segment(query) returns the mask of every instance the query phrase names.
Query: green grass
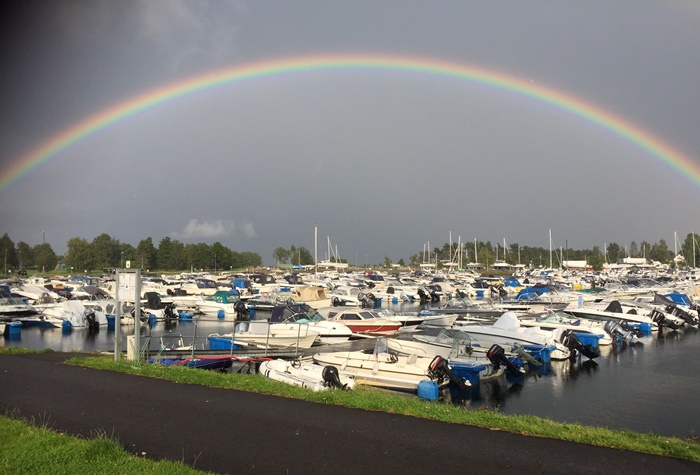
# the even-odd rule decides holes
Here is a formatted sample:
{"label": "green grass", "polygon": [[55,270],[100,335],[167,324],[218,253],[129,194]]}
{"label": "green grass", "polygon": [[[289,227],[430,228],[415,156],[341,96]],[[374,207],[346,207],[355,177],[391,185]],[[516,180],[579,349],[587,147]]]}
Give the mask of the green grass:
{"label": "green grass", "polygon": [[352,391],[332,390],[317,392],[266,379],[260,375],[233,374],[127,361],[115,362],[112,356],[91,356],[70,359],[68,363],[97,369],[117,371],[142,376],[159,378],[182,383],[261,393],[325,404],[330,404],[359,409],[385,412],[429,419],[456,424],[465,424],[526,435],[544,437],[685,459],[700,463],[700,445],[693,440],[684,440],[656,435],[651,433],[647,434],[574,424],[560,423],[534,416],[505,415],[493,410],[470,410],[439,402],[430,402],[369,387],[358,387]]}
{"label": "green grass", "polygon": [[20,475],[78,475],[82,474],[99,475],[123,474],[188,475],[208,473],[196,470],[183,463],[171,461],[154,461],[146,458],[130,455],[116,442],[103,433],[96,433],[93,438],[87,439],[65,435],[46,428],[48,422],[24,421],[0,415],[0,473]]}

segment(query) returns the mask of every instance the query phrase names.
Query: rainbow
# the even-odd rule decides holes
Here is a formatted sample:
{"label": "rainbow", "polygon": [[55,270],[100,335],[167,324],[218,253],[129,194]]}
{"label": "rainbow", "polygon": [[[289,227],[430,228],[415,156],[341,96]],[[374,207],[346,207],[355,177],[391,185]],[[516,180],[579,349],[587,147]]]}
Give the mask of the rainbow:
{"label": "rainbow", "polygon": [[359,55],[346,55],[294,57],[251,63],[213,71],[160,87],[122,102],[91,116],[63,130],[23,156],[11,162],[9,166],[0,172],[0,192],[27,174],[33,169],[73,144],[109,126],[155,106],[200,91],[253,79],[283,74],[295,74],[321,70],[379,70],[426,74],[446,78],[451,78],[492,87],[527,97],[558,108],[599,126],[628,141],[700,186],[700,167],[696,160],[682,153],[648,132],[600,107],[558,90],[503,73],[454,62],[422,58],[363,54]]}

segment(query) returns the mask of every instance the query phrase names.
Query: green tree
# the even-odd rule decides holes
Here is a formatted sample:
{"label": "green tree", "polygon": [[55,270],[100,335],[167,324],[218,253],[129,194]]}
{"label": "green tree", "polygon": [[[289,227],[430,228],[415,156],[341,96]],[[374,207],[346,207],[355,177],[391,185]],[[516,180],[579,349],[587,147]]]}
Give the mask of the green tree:
{"label": "green tree", "polygon": [[649,253],[650,259],[665,264],[672,260],[672,252],[668,248],[668,246],[665,240],[661,239],[658,243],[653,244]]}
{"label": "green tree", "polygon": [[687,265],[695,267],[700,261],[700,240],[697,234],[693,233],[689,233],[686,237],[682,245],[681,250],[682,253],[685,258]]}
{"label": "green tree", "polygon": [[242,267],[248,268],[252,268],[262,266],[262,258],[259,254],[252,252],[241,252],[240,255],[242,263]]}
{"label": "green tree", "polygon": [[[186,259],[191,269],[199,270],[207,267],[210,261],[209,256],[210,256],[209,247],[206,243],[198,243],[196,244],[189,244],[185,245],[185,251]],[[213,256],[212,261],[213,263]]]}
{"label": "green tree", "polygon": [[644,241],[642,241],[640,245],[640,257],[649,258],[649,254],[651,247],[651,246],[648,242]]}
{"label": "green tree", "polygon": [[591,266],[594,271],[601,271],[605,263],[604,257],[599,247],[598,246],[594,246],[592,253],[588,261],[589,265]]}
{"label": "green tree", "polygon": [[34,260],[38,270],[42,272],[50,271],[56,268],[58,263],[58,259],[49,243],[44,243],[34,246],[33,250]]}
{"label": "green tree", "polygon": [[174,270],[176,269],[174,256],[173,245],[171,238],[166,236],[160,242],[157,251],[157,268],[168,271]]}
{"label": "green tree", "polygon": [[632,241],[630,244],[629,252],[629,256],[633,258],[635,258],[639,257],[639,250],[636,242]]}
{"label": "green tree", "polygon": [[89,271],[95,269],[95,258],[90,244],[86,239],[75,237],[70,239],[67,244],[67,252],[64,259],[67,265],[72,268],[72,272],[78,272]]}
{"label": "green tree", "polygon": [[116,267],[119,263],[120,259],[119,241],[112,238],[107,234],[103,233],[94,238],[91,244],[92,249],[96,262],[97,269]]}
{"label": "green tree", "polygon": [[315,263],[313,256],[309,250],[302,246],[298,248],[298,250],[300,258],[300,264],[308,266],[309,265],[314,265]]}
{"label": "green tree", "polygon": [[10,238],[6,232],[0,239],[0,251],[3,258],[3,265],[4,273],[7,274],[8,269],[16,268],[17,264],[16,255],[14,243]]}
{"label": "green tree", "polygon": [[157,251],[150,236],[148,238],[141,240],[136,248],[136,265],[140,267],[143,270],[156,269],[157,260]]}
{"label": "green tree", "polygon": [[608,244],[607,249],[607,261],[610,263],[616,263],[624,257],[621,247],[616,243],[612,243]]}
{"label": "green tree", "polygon": [[130,265],[133,266],[136,260],[136,250],[131,244],[125,243],[120,243],[119,248],[119,267],[126,267],[128,261]]}
{"label": "green tree", "polygon": [[18,269],[25,269],[34,265],[33,251],[30,245],[20,240],[17,245]]}
{"label": "green tree", "polygon": [[228,270],[232,265],[231,250],[224,246],[220,242],[216,242],[210,246],[211,262],[211,268],[215,271],[222,269]]}
{"label": "green tree", "polygon": [[386,268],[391,268],[392,264],[392,260],[387,256],[385,256],[384,259],[383,266]]}
{"label": "green tree", "polygon": [[281,247],[277,247],[273,252],[273,257],[276,263],[280,264],[284,264],[288,263],[292,252],[288,250]]}

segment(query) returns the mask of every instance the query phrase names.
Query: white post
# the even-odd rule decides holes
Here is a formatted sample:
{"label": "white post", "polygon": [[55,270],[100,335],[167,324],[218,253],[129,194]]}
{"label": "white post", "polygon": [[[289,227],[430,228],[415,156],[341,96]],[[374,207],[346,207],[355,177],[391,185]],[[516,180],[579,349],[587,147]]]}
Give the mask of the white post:
{"label": "white post", "polygon": [[120,351],[120,341],[119,341],[121,325],[120,318],[121,318],[119,289],[120,275],[120,269],[117,269],[115,275],[115,286],[116,290],[115,295],[116,295],[115,302],[115,318],[114,323],[115,327],[114,329],[115,333],[114,342],[114,361],[119,361],[121,356]]}

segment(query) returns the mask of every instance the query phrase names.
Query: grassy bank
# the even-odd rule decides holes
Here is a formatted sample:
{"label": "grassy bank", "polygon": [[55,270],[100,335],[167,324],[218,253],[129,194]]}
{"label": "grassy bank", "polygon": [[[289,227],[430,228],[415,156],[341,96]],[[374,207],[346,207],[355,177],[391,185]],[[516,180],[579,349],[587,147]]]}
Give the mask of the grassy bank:
{"label": "grassy bank", "polygon": [[104,370],[118,371],[141,376],[159,378],[186,384],[193,384],[261,393],[325,404],[331,404],[366,410],[380,411],[458,424],[465,424],[533,436],[538,436],[679,458],[700,462],[700,445],[693,441],[648,434],[571,424],[559,423],[533,416],[522,416],[506,415],[490,410],[468,410],[448,404],[424,401],[417,398],[398,395],[368,387],[360,387],[353,391],[332,390],[317,392],[266,379],[259,375],[227,374],[188,368],[136,363],[128,361],[115,362],[111,356],[74,357],[68,363]]}
{"label": "grassy bank", "polygon": [[54,475],[64,474],[69,475],[89,474],[93,475],[110,474],[195,475],[209,472],[198,471],[183,463],[170,461],[156,461],[128,454],[118,443],[112,440],[105,434],[97,434],[90,439],[69,436],[47,429],[48,423],[17,420],[11,417],[0,416],[0,473],[9,474]]}

